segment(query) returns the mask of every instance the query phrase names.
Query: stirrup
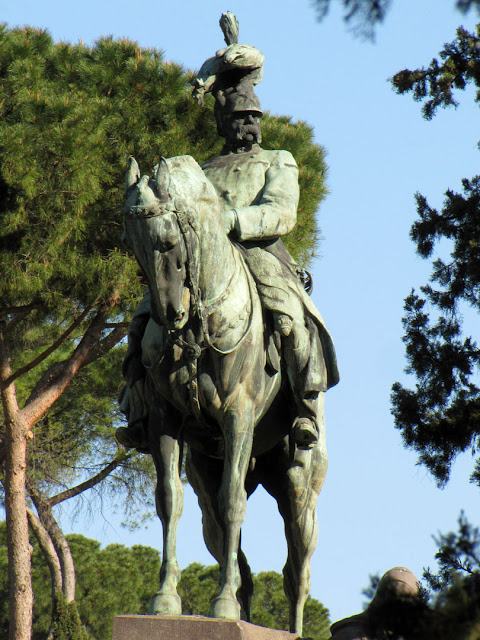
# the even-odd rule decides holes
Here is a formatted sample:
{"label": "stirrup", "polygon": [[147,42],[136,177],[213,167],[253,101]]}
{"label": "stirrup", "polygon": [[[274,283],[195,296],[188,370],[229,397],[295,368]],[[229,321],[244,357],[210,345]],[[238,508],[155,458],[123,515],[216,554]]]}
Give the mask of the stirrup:
{"label": "stirrup", "polygon": [[293,424],[293,439],[296,445],[299,449],[308,450],[312,448],[318,441],[318,432],[316,427],[311,419],[304,417],[298,417]]}
{"label": "stirrup", "polygon": [[134,448],[143,453],[149,453],[149,447],[145,432],[142,426],[137,424],[135,424],[130,426],[117,428],[115,432],[115,438],[118,443],[127,448]]}

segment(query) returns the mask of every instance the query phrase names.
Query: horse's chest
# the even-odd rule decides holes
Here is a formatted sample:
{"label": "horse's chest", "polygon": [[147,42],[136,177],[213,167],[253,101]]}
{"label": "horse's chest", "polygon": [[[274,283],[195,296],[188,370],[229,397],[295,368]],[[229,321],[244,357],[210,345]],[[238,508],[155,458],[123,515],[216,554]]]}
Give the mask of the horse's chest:
{"label": "horse's chest", "polygon": [[221,408],[221,402],[215,385],[211,376],[205,369],[205,363],[200,359],[189,359],[185,351],[175,344],[168,351],[162,361],[156,368],[154,377],[158,392],[183,413],[197,418],[200,411],[211,413]]}

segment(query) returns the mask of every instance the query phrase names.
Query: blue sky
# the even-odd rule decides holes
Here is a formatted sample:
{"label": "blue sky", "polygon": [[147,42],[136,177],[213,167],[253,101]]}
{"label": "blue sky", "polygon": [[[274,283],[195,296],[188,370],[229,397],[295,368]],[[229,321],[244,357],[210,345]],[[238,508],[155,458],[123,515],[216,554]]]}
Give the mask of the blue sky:
{"label": "blue sky", "polygon": [[[454,529],[461,508],[474,520],[478,510],[479,491],[467,483],[472,463],[468,455],[457,462],[450,484],[441,492],[423,468],[415,466],[415,455],[403,448],[390,414],[389,396],[392,382],[405,379],[401,320],[404,297],[428,278],[429,265],[416,256],[408,234],[415,215],[414,192],[421,191],[435,207],[441,206],[446,188],[461,190],[461,179],[478,173],[478,112],[469,90],[464,94],[459,109],[440,112],[432,122],[422,120],[419,106],[409,97],[395,95],[387,81],[397,70],[425,65],[455,33],[456,26],[473,27],[476,15],[462,16],[453,9],[454,0],[395,0],[385,24],[378,29],[375,45],[352,37],[336,9],[319,25],[308,0],[278,2],[242,0],[169,3],[159,0],[84,2],[20,0],[0,2],[0,18],[11,26],[27,24],[47,28],[56,40],[92,42],[103,35],[126,36],[144,45],[164,49],[166,58],[196,69],[224,43],[217,21],[224,10],[234,11],[240,22],[240,41],[257,46],[265,55],[264,79],[257,89],[264,109],[308,122],[314,128],[316,141],[327,149],[329,195],[318,212],[323,239],[314,269],[314,300],[335,340],[342,380],[326,397],[326,410],[329,471],[318,505],[320,536],[312,564],[312,594],[330,608],[332,622],[362,610],[361,589],[368,584],[368,575],[403,564],[420,576],[424,566],[435,564],[433,534]],[[282,568],[286,554],[281,520],[269,495],[258,493],[251,498],[242,541],[254,571]],[[75,523],[72,528],[107,543],[161,545],[161,526],[153,520],[146,529],[131,534],[120,528],[118,518],[106,509],[104,517]],[[193,561],[213,563],[201,539],[200,517],[194,496],[188,491],[179,537],[179,556],[182,567]],[[474,319],[466,310],[466,321],[474,327]]]}

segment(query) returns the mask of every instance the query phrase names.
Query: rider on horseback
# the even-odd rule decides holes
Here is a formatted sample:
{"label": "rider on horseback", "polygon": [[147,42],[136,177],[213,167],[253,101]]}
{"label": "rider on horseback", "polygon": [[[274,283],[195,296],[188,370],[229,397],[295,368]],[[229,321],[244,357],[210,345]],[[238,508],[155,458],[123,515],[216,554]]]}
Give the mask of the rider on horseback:
{"label": "rider on horseback", "polygon": [[[279,238],[294,228],[299,195],[297,164],[290,152],[264,150],[260,147],[262,110],[253,88],[261,76],[262,54],[251,47],[233,44],[205,63],[199,73],[194,92],[200,99],[207,90],[215,95],[215,111],[218,133],[226,139],[221,155],[211,159],[201,167],[225,204],[223,219],[226,231],[233,242],[240,243],[248,266],[254,278],[263,307],[272,320],[277,337],[277,348],[281,344],[296,408],[292,436],[296,446],[302,449],[310,449],[318,440],[317,403],[318,395],[339,382],[333,343],[321,317],[306,293],[300,275],[301,271]],[[129,428],[119,428],[116,432],[117,441],[126,446],[147,449],[143,424],[148,412],[143,395],[143,368],[141,362],[141,342],[149,316],[148,296],[140,306],[129,328],[129,345],[124,367],[128,390],[123,398],[122,407],[128,418]],[[272,344],[269,361],[271,366],[278,369],[278,357]],[[235,56],[235,47],[241,51]]]}

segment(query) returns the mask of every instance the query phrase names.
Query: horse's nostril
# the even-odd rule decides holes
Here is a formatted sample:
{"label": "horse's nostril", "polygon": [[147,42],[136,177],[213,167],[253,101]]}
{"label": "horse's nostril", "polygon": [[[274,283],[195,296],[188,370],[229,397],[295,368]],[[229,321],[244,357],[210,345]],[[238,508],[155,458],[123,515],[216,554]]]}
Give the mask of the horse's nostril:
{"label": "horse's nostril", "polygon": [[181,308],[179,309],[174,307],[173,305],[169,304],[166,310],[167,321],[172,322],[178,322],[184,319],[185,315],[185,310]]}

